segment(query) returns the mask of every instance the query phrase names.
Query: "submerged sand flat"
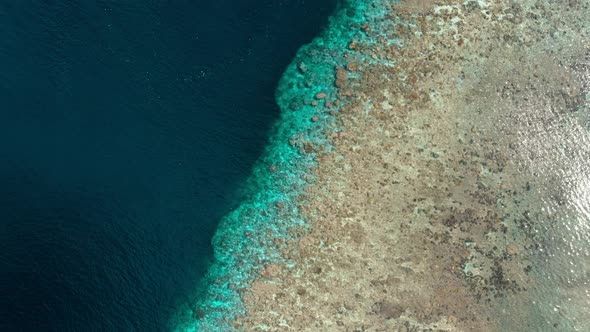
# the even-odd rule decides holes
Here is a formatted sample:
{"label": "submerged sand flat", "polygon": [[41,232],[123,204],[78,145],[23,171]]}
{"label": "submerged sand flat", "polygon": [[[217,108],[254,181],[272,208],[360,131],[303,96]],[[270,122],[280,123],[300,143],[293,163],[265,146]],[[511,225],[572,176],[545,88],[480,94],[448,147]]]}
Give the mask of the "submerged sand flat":
{"label": "submerged sand flat", "polygon": [[[581,0],[529,1],[408,1],[394,2],[377,0],[369,3],[383,14],[348,28],[359,30],[363,38],[349,40],[346,67],[334,69],[343,107],[336,115],[337,122],[325,129],[334,146],[328,151],[318,144],[301,153],[315,152],[314,185],[307,188],[298,205],[311,229],[295,240],[282,245],[282,255],[288,264],[269,264],[242,294],[247,312],[232,324],[242,331],[590,331],[590,34],[590,2]],[[318,114],[331,111],[323,102],[318,107]]]}

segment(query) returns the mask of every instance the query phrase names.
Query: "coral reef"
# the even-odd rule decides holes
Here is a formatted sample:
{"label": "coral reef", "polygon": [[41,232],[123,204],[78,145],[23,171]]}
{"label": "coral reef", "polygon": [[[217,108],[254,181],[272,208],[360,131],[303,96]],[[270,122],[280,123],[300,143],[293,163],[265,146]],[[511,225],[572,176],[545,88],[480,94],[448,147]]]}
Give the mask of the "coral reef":
{"label": "coral reef", "polygon": [[[287,241],[281,252],[286,264],[269,264],[242,294],[247,312],[233,322],[238,330],[253,331],[478,331],[587,330],[590,292],[587,277],[590,271],[588,199],[588,127],[585,119],[588,109],[589,2],[583,1],[373,1],[360,20],[341,20],[340,31],[352,31],[342,52],[345,62],[334,69],[340,109],[329,126],[321,125],[332,143],[328,149],[319,139],[301,151],[314,151],[313,182],[297,199],[297,208],[310,229]],[[307,61],[299,61],[299,73],[309,73]],[[353,11],[358,2],[348,2],[343,12]],[[344,39],[331,31],[325,38]],[[297,86],[297,78],[290,79],[291,86]]]}

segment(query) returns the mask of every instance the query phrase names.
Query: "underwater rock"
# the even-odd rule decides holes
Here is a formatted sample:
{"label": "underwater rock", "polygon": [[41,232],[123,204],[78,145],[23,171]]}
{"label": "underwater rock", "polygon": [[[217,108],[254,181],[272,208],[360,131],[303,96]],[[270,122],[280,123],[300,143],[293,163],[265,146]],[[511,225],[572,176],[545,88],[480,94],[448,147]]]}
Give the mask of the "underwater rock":
{"label": "underwater rock", "polygon": [[315,96],[316,99],[321,100],[326,98],[326,94],[323,92],[319,92],[321,93],[317,93]]}
{"label": "underwater rock", "polygon": [[307,72],[308,68],[306,64],[302,62],[298,65],[298,69],[301,74],[302,72],[302,74]]}

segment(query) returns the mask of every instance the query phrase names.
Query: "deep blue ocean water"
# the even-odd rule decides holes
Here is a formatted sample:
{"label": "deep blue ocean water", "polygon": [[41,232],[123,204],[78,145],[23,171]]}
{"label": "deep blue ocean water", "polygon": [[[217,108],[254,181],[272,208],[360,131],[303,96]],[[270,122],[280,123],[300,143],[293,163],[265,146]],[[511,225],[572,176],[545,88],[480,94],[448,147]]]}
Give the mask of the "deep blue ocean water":
{"label": "deep blue ocean water", "polygon": [[0,331],[165,331],[178,307],[196,302],[191,298],[212,254],[210,241],[220,218],[237,203],[236,188],[248,176],[267,139],[268,132],[279,111],[274,99],[274,90],[283,71],[299,47],[317,34],[334,8],[336,0],[307,1],[301,0],[98,1],[32,0],[0,2]]}

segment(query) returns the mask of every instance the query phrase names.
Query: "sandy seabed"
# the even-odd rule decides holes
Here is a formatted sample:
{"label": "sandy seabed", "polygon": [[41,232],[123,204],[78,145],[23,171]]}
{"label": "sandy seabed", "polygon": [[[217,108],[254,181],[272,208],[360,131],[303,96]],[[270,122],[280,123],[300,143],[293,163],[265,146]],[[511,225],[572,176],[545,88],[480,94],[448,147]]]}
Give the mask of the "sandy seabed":
{"label": "sandy seabed", "polygon": [[[337,124],[325,128],[334,145],[329,152],[318,146],[308,147],[316,154],[315,181],[300,199],[299,208],[311,227],[308,232],[282,245],[282,255],[289,264],[269,264],[249,287],[240,292],[247,312],[232,324],[242,331],[590,331],[590,123],[590,2],[581,0],[527,1],[370,1],[383,15],[349,27],[360,31],[365,37],[348,43],[346,67],[335,69],[335,79],[344,107],[336,114]],[[317,113],[330,111],[322,94]]]}

